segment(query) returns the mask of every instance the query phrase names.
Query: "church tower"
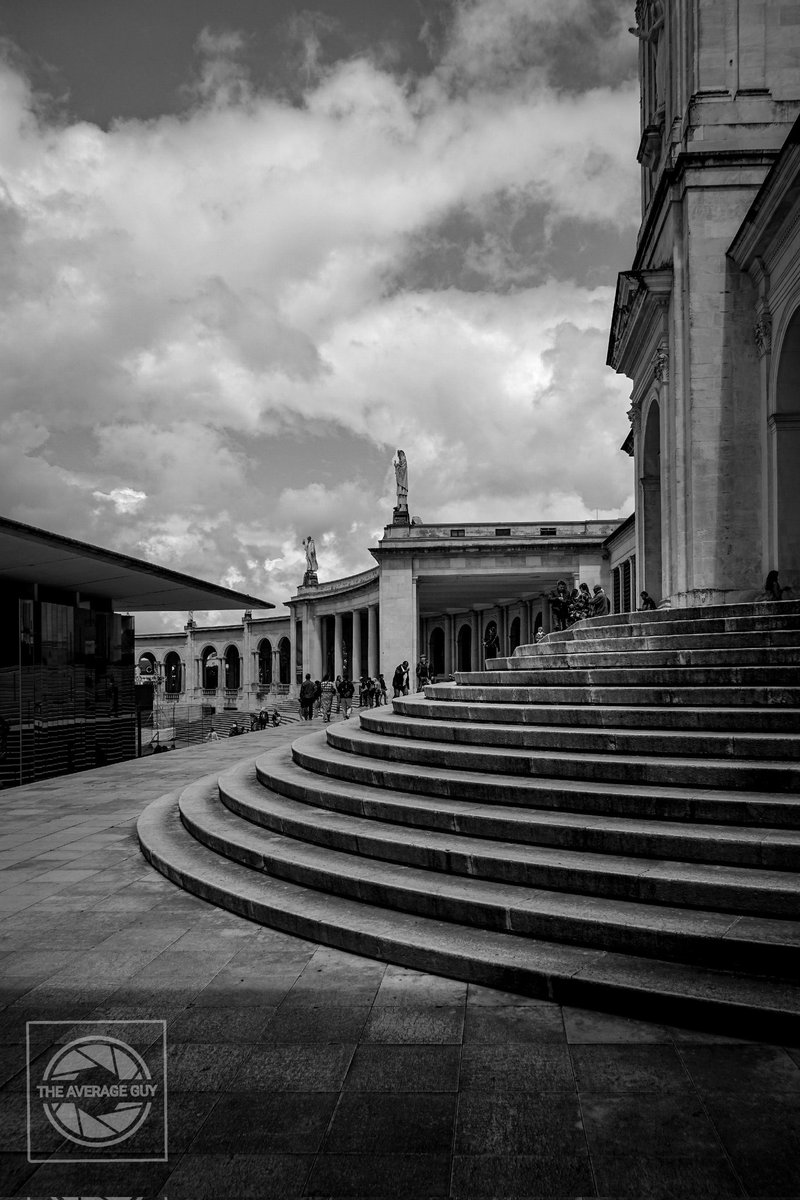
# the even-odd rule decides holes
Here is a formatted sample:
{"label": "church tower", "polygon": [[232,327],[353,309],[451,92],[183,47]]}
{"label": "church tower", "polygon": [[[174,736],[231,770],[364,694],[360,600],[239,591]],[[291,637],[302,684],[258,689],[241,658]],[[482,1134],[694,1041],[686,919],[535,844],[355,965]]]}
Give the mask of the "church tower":
{"label": "church tower", "polygon": [[633,268],[619,276],[607,362],[633,382],[630,417],[636,485],[638,587],[677,606],[752,598],[773,566],[776,540],[770,528],[769,418],[763,378],[763,345],[753,331],[759,322],[759,268],[736,261],[730,250],[786,145],[800,109],[800,0],[638,0],[631,34],[638,39],[641,123],[638,159],[641,169],[642,216]]}

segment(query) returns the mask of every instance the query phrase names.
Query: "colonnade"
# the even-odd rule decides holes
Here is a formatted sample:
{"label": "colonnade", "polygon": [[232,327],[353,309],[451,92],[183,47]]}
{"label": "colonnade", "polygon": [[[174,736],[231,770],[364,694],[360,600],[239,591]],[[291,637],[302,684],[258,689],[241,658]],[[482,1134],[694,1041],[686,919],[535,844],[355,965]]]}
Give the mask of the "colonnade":
{"label": "colonnade", "polygon": [[[497,627],[501,656],[512,654],[511,631],[514,620],[519,617],[520,627],[518,645],[532,644],[534,637],[537,617],[541,614],[541,627],[546,634],[552,630],[552,615],[547,593],[530,598],[512,601],[506,604],[486,606],[475,606],[470,609],[421,618],[419,644],[430,657],[431,636],[437,628],[442,628],[444,636],[444,675],[450,675],[457,669],[482,670],[484,638],[489,621],[494,621]],[[465,626],[470,630],[470,660],[468,665],[459,665],[459,635]]]}
{"label": "colonnade", "polygon": [[[306,601],[300,610],[301,615],[291,623],[292,661],[297,664],[297,675],[301,677],[308,673],[315,679],[320,679],[331,670],[334,676],[347,674],[351,679],[359,679],[363,672],[372,677],[377,675],[381,669],[380,660],[378,603],[326,610],[320,605]],[[302,652],[300,660],[297,653],[298,642]],[[332,634],[329,624],[331,617],[333,621]]]}

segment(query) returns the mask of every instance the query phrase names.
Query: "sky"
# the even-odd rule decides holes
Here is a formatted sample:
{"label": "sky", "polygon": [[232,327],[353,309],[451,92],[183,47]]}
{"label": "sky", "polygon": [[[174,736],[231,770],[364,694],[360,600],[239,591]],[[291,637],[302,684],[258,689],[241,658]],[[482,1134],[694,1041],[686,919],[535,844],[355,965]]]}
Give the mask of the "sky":
{"label": "sky", "polygon": [[[626,435],[629,384],[605,365],[616,275],[632,260],[639,210],[637,54],[631,0],[320,0],[311,8],[281,0],[3,0],[0,12],[0,514],[163,565],[282,604],[302,583],[305,535],[315,538],[321,582],[365,570],[395,502],[393,456],[402,447],[409,462],[409,510],[427,523],[626,517],[633,505],[632,461],[619,448]],[[185,613],[138,617],[141,633],[182,625]],[[196,620],[229,621],[232,614],[195,614]]]}

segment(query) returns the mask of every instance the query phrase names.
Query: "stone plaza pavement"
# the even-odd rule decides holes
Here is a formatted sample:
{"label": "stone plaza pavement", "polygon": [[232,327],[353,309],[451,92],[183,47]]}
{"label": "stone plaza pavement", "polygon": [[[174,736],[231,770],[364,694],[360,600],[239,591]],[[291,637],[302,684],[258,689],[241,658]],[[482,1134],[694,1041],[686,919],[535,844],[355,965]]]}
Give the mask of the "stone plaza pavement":
{"label": "stone plaza pavement", "polygon": [[[135,838],[135,820],[147,802],[200,776],[294,738],[309,728],[294,725],[14,789],[0,794],[1,1029],[0,1194],[9,1196],[278,1197],[473,1197],[800,1198],[800,1051],[572,1009],[395,967],[327,948],[249,923],[183,893],[144,863]],[[166,1020],[167,1026],[169,1161],[164,1163],[28,1163],[26,1133],[26,1021]],[[32,1055],[53,1054],[51,1045],[33,1046]]]}

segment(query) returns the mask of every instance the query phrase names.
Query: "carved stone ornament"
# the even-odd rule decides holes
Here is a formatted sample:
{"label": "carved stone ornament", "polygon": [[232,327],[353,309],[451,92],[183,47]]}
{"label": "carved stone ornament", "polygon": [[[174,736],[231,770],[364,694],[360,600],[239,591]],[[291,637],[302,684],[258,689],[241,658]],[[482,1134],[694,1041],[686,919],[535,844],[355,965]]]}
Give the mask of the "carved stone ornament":
{"label": "carved stone ornament", "polygon": [[669,383],[669,354],[665,346],[659,346],[653,359],[652,364],[653,373],[657,382],[662,383]]}
{"label": "carved stone ornament", "polygon": [[633,404],[628,411],[627,415],[631,423],[633,433],[635,438],[639,437],[641,426],[641,403]]}
{"label": "carved stone ornament", "polygon": [[754,326],[754,336],[759,358],[771,352],[772,324],[771,317],[767,314],[763,314],[756,322]]}

